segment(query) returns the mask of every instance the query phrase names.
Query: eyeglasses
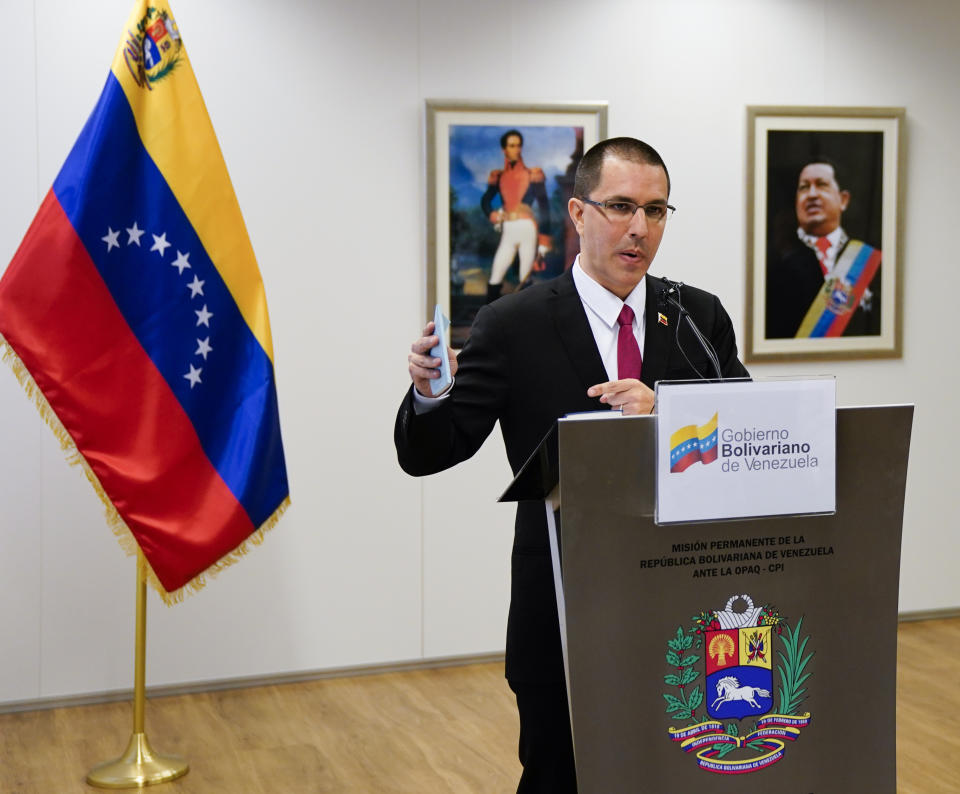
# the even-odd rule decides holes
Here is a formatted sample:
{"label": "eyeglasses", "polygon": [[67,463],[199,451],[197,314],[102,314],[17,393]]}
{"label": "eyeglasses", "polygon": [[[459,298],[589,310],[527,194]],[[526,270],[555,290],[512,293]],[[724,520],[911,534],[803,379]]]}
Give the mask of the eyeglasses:
{"label": "eyeglasses", "polygon": [[638,210],[642,209],[647,220],[659,223],[664,221],[676,208],[668,204],[653,203],[641,205],[625,200],[618,200],[596,201],[583,197],[584,202],[598,207],[606,211],[612,219],[619,221],[630,221]]}

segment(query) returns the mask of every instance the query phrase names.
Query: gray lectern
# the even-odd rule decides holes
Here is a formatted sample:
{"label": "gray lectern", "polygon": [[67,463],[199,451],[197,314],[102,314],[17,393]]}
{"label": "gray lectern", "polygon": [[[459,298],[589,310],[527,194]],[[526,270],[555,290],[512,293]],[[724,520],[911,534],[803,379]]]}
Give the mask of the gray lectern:
{"label": "gray lectern", "polygon": [[885,406],[837,410],[837,505],[836,514],[661,526],[653,522],[655,418],[645,417],[583,421],[561,420],[502,497],[509,500],[553,498],[558,475],[561,499],[559,592],[579,791],[583,794],[778,791],[800,794],[847,792],[895,793],[897,608],[903,505],[913,406]]}

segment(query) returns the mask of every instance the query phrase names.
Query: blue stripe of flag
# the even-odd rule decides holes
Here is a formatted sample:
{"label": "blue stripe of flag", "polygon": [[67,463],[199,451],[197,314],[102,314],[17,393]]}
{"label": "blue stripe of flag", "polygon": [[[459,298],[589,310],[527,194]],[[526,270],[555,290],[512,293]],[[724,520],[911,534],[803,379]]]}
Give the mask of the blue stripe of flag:
{"label": "blue stripe of flag", "polygon": [[872,247],[866,244],[862,244],[860,250],[857,255],[846,276],[846,281],[851,285],[855,285],[860,277],[868,261],[874,250]]}

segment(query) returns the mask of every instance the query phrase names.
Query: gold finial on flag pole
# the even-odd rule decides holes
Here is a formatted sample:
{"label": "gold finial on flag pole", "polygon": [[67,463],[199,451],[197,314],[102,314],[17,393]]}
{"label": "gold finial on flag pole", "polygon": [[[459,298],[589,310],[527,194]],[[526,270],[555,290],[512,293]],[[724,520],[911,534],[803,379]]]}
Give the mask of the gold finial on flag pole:
{"label": "gold finial on flag pole", "polygon": [[157,754],[151,747],[144,730],[145,691],[146,619],[146,562],[142,552],[138,548],[137,559],[136,635],[133,733],[124,754],[116,759],[99,764],[90,771],[86,782],[95,787],[115,789],[136,788],[171,781],[186,774],[189,769],[188,762],[179,756]]}

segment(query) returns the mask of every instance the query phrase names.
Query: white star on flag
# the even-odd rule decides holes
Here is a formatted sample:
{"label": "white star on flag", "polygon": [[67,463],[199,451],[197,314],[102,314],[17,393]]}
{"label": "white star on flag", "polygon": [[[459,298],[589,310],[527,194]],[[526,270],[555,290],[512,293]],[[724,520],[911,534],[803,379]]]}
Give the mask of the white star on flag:
{"label": "white star on flag", "polygon": [[154,243],[150,250],[151,251],[158,251],[162,259],[167,247],[170,247],[171,244],[166,241],[166,235],[164,231],[160,236],[154,235],[150,235],[153,237]]}
{"label": "white star on flag", "polygon": [[208,353],[212,352],[212,348],[209,342],[209,337],[202,340],[197,339],[198,347],[194,355],[202,355],[205,361]]}
{"label": "white star on flag", "polygon": [[205,303],[201,310],[195,310],[195,314],[198,316],[197,326],[202,325],[209,327],[209,320],[213,315],[213,313],[209,312]]}
{"label": "white star on flag", "polygon": [[144,234],[145,230],[139,229],[136,220],[132,227],[126,228],[126,232],[129,234],[127,245],[135,244],[140,248],[140,237]]}
{"label": "white star on flag", "polygon": [[201,376],[202,368],[195,368],[191,363],[189,366],[189,372],[183,376],[185,379],[189,380],[191,389],[198,383],[201,383]]}
{"label": "white star on flag", "polygon": [[187,285],[191,292],[191,298],[195,298],[198,294],[202,296],[203,292],[204,280],[199,280],[196,273],[193,280],[189,285]]}
{"label": "white star on flag", "polygon": [[108,254],[112,249],[114,247],[119,247],[118,237],[120,232],[112,230],[112,227],[108,226],[108,233],[100,239],[108,245]]}
{"label": "white star on flag", "polygon": [[184,270],[192,267],[188,261],[189,253],[184,254],[178,250],[176,260],[171,265],[178,268],[179,273],[181,276]]}

